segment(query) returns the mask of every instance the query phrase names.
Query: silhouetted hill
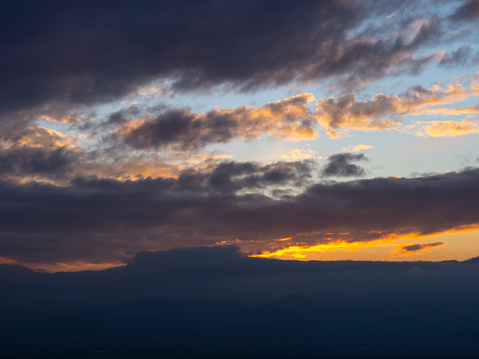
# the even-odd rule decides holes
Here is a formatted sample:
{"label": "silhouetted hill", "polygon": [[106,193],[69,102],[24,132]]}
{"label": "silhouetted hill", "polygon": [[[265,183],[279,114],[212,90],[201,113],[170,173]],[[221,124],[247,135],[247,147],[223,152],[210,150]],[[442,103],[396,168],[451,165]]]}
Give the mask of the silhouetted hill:
{"label": "silhouetted hill", "polygon": [[0,266],[0,355],[15,358],[212,358],[307,358],[314,357],[337,358],[347,357],[408,358],[476,358],[479,352],[479,268],[474,261],[458,262],[311,262],[285,261],[244,257],[231,248],[194,248],[183,250],[140,254],[128,266],[97,272],[59,273],[39,273],[15,266]]}
{"label": "silhouetted hill", "polygon": [[277,299],[291,294],[306,295],[330,292],[349,292],[368,291],[385,284],[418,283],[418,287],[425,283],[437,282],[440,287],[455,286],[459,281],[469,285],[479,282],[479,269],[473,263],[443,262],[388,262],[344,261],[330,262],[320,261],[300,262],[246,257],[233,248],[227,247],[196,248],[149,253],[141,253],[125,266],[97,272],[90,271],[71,273],[40,273],[14,266],[0,265],[0,281],[1,285],[0,308],[35,309],[67,309],[118,304],[135,298],[158,297],[214,297],[244,299]]}
{"label": "silhouetted hill", "polygon": [[462,263],[471,264],[479,264],[479,257],[475,257],[470,259],[469,259],[462,262]]}
{"label": "silhouetted hill", "polygon": [[127,355],[130,351],[166,353],[173,356],[188,353],[192,355],[205,352],[224,353],[254,352],[266,355],[279,355],[281,351],[306,356],[319,352],[338,355],[344,352],[378,354],[389,351],[395,355],[413,356],[431,353],[460,357],[479,352],[479,289],[458,284],[452,291],[442,290],[434,284],[423,286],[383,286],[372,291],[351,293],[324,293],[306,296],[292,295],[276,300],[252,301],[218,298],[159,297],[139,298],[111,306],[68,310],[31,311],[21,310],[2,311],[0,319],[3,324],[0,331],[3,339],[1,346],[3,353],[22,352],[18,348],[28,349],[44,353],[55,348],[61,352],[76,351],[86,348],[99,351],[112,351],[119,355]]}

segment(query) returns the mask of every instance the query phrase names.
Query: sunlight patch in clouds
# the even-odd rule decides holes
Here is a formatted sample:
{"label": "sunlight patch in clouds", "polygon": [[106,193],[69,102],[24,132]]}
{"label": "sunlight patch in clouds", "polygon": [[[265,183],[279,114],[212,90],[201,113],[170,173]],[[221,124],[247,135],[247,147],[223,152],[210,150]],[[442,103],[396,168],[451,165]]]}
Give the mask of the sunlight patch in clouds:
{"label": "sunlight patch in clouds", "polygon": [[291,151],[289,155],[285,154],[281,155],[281,158],[286,161],[295,161],[299,160],[310,159],[315,155],[315,151],[312,150],[308,148],[306,149],[302,148],[304,149],[295,149]]}
{"label": "sunlight patch in clouds", "polygon": [[362,150],[371,149],[373,148],[373,146],[360,144],[355,146],[351,145],[344,147],[343,146],[343,151],[350,152],[358,152]]}

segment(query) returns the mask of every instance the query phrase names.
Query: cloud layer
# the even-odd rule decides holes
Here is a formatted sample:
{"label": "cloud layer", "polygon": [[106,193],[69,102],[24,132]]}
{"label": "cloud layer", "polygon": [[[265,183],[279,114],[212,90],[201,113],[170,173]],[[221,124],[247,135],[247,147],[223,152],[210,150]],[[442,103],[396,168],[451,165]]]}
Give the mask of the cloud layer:
{"label": "cloud layer", "polygon": [[[306,184],[313,168],[307,161],[263,166],[249,163],[219,165],[205,172],[186,172],[175,179],[147,179],[134,182],[89,178],[78,178],[70,185],[61,187],[37,183],[17,184],[2,182],[0,186],[1,200],[1,233],[0,250],[4,257],[23,262],[52,263],[77,261],[95,263],[123,260],[140,250],[228,242],[238,240],[255,253],[291,245],[310,246],[327,242],[336,234],[341,234],[341,241],[362,242],[404,235],[427,235],[477,226],[479,219],[475,208],[479,170],[473,169],[462,172],[415,178],[379,178],[337,183],[321,183],[310,185],[303,193],[285,192],[291,185]],[[290,237],[291,241],[284,242],[276,239]]]}

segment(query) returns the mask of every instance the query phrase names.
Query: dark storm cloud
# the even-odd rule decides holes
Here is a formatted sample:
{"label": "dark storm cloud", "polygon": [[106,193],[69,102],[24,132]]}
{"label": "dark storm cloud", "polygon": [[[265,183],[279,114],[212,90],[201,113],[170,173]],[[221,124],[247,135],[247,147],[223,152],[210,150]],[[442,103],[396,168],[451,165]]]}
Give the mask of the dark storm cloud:
{"label": "dark storm cloud", "polygon": [[467,0],[463,2],[463,3],[455,12],[451,17],[453,20],[457,21],[461,21],[465,20],[468,21],[472,21],[479,17],[479,1],[477,0]]}
{"label": "dark storm cloud", "polygon": [[[172,89],[180,91],[207,88],[217,85],[229,84],[242,90],[285,84],[296,78],[302,81],[322,79],[336,75],[345,76],[350,83],[358,83],[383,76],[392,68],[416,71],[425,63],[434,60],[428,57],[413,59],[413,55],[419,47],[435,37],[439,26],[437,21],[425,22],[412,38],[374,39],[351,33],[372,16],[382,16],[391,10],[391,3],[379,5],[375,2],[335,1],[245,1],[237,2],[215,1],[179,1],[169,2],[153,1],[117,2],[108,0],[72,2],[50,0],[39,2],[13,1],[2,2],[0,12],[2,56],[0,60],[0,111],[34,109],[42,112],[45,105],[69,104],[73,106],[107,102],[134,92],[141,86],[159,78],[173,79]],[[408,7],[408,2],[394,2],[394,6]]]}
{"label": "dark storm cloud", "polygon": [[53,177],[60,177],[72,171],[79,159],[79,153],[68,149],[64,147],[54,149],[19,147],[0,150],[0,178],[17,177],[26,177],[34,175],[45,175]]}
{"label": "dark storm cloud", "polygon": [[360,166],[350,162],[364,161],[368,161],[367,157],[363,154],[355,154],[345,153],[343,154],[337,154],[329,156],[328,162],[323,169],[321,173],[323,177],[360,177],[365,174],[365,170]]}
{"label": "dark storm cloud", "polygon": [[301,165],[280,164],[260,167],[247,164],[223,164],[208,173],[185,174],[177,179],[147,179],[131,182],[123,182],[105,179],[79,178],[70,185],[61,187],[38,183],[20,184],[0,183],[0,252],[4,257],[27,262],[66,262],[76,260],[101,262],[124,259],[141,250],[186,246],[236,240],[259,242],[267,249],[268,241],[279,238],[293,237],[293,243],[304,245],[321,243],[333,233],[350,233],[340,238],[349,241],[368,241],[391,235],[419,234],[426,235],[478,224],[479,216],[475,205],[479,199],[479,169],[419,178],[379,178],[337,183],[315,184],[297,195],[292,194],[275,199],[266,195],[266,190],[292,185],[305,176],[289,173],[301,169]]}

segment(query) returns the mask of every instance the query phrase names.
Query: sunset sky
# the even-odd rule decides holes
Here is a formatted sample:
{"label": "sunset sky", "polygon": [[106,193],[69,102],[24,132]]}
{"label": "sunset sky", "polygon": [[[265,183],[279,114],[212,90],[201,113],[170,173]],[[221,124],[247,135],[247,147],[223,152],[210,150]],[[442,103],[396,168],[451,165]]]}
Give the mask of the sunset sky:
{"label": "sunset sky", "polygon": [[30,2],[4,1],[0,3],[1,52],[0,61],[0,264],[15,264],[46,271],[73,271],[121,266],[140,252],[194,247],[235,245],[248,256],[305,260],[430,261],[461,260],[479,256],[479,0],[418,0],[212,1],[130,2],[99,0],[76,2],[64,1]]}

